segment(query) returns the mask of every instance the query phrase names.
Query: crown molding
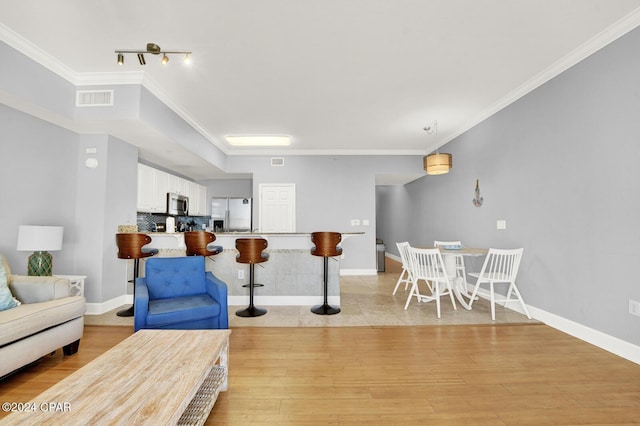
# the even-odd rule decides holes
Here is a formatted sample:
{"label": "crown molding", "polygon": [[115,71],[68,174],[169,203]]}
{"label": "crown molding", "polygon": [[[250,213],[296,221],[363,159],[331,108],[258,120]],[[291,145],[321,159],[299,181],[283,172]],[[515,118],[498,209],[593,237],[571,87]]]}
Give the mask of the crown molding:
{"label": "crown molding", "polygon": [[461,135],[475,126],[560,74],[639,26],[640,26],[640,6],[618,21],[587,41],[541,72],[533,77],[517,88],[466,122],[445,139],[438,148]]}
{"label": "crown molding", "polygon": [[63,78],[73,83],[77,75],[73,70],[38,47],[5,25],[0,22],[0,39],[13,48]]}

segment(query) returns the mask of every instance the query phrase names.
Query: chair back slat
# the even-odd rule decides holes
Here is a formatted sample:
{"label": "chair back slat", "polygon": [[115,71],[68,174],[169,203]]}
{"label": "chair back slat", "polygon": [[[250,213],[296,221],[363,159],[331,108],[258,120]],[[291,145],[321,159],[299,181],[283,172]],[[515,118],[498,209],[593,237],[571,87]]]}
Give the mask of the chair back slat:
{"label": "chair back slat", "polygon": [[440,251],[437,249],[423,249],[410,247],[408,248],[410,269],[412,278],[416,280],[443,280],[448,281],[448,278],[444,268],[444,263]]}
{"label": "chair back slat", "polygon": [[400,256],[403,268],[408,270],[409,269],[408,250],[410,246],[409,242],[399,242],[401,243],[396,243]]}
{"label": "chair back slat", "polygon": [[515,249],[496,249],[490,248],[482,268],[480,275],[488,279],[504,281],[515,281],[518,272],[523,250],[523,248]]}

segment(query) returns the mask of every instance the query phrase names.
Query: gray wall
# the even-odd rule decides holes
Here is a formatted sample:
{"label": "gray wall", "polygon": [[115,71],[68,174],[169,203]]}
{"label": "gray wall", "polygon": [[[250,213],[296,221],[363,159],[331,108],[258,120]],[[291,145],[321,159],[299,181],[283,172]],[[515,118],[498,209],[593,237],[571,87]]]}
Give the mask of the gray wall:
{"label": "gray wall", "polygon": [[[115,235],[119,224],[136,224],[137,166],[137,148],[129,144],[107,135],[82,135],[78,157],[78,169],[77,182],[78,190],[76,230],[78,238],[75,271],[88,277],[85,283],[85,296],[89,302],[103,302],[121,296],[126,291],[126,261],[117,258],[117,247],[115,243]],[[96,157],[100,163],[97,168],[91,169],[84,166],[84,162],[87,157]],[[86,148],[96,148],[97,154],[86,154]]]}
{"label": "gray wall", "polygon": [[[131,145],[105,135],[78,135],[0,104],[0,127],[3,131],[0,147],[0,158],[5,159],[0,170],[0,189],[2,193],[2,219],[0,223],[0,250],[9,260],[13,273],[26,275],[26,263],[30,252],[16,252],[17,231],[20,224],[41,225],[61,225],[65,227],[62,251],[52,253],[54,259],[53,274],[87,275],[84,294],[89,302],[102,302],[124,294],[126,284],[125,263],[117,258],[114,235],[118,224],[135,224],[137,149]],[[83,165],[88,156],[98,158],[99,166],[92,170]],[[96,148],[97,154],[86,154],[86,148]]]}
{"label": "gray wall", "polygon": [[[640,236],[639,212],[640,165],[640,55],[640,30],[635,30],[577,65],[448,144],[442,150],[453,153],[454,169],[447,175],[425,177],[403,187],[381,187],[377,189],[380,235],[389,242],[409,240],[413,245],[430,245],[434,239],[461,239],[466,246],[495,247],[525,247],[519,278],[519,287],[527,304],[634,344],[640,344],[640,318],[628,314],[628,299],[640,300],[635,268]],[[477,209],[472,202],[475,179],[479,179],[484,205]],[[507,220],[507,230],[496,230],[497,219]]]}
{"label": "gray wall", "polygon": [[16,251],[18,225],[61,225],[65,227],[62,251],[53,252],[53,272],[61,274],[70,273],[74,270],[76,237],[74,224],[75,220],[78,140],[76,135],[0,104],[0,158],[2,162],[0,169],[0,191],[2,195],[0,203],[1,218],[0,223],[0,250],[8,259],[14,273],[26,274],[27,257],[32,253]]}
{"label": "gray wall", "polygon": [[[254,214],[258,208],[259,185],[270,183],[294,183],[296,187],[296,223],[298,232],[330,231],[345,232],[365,232],[364,235],[350,238],[343,243],[344,258],[341,262],[342,269],[375,271],[376,208],[375,195],[375,175],[380,174],[403,174],[420,172],[422,165],[421,158],[411,156],[285,156],[285,166],[270,166],[270,157],[260,156],[232,156],[227,159],[227,172],[238,173],[253,173]],[[351,219],[370,220],[370,226],[351,226]]]}

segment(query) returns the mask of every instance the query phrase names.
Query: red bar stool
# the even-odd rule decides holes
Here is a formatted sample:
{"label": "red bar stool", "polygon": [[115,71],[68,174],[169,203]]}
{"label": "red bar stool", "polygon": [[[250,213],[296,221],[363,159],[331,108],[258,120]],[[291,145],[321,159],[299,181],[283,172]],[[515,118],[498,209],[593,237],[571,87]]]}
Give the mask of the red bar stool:
{"label": "red bar stool", "polygon": [[334,232],[315,232],[311,234],[311,240],[315,246],[311,250],[311,254],[315,256],[320,256],[324,258],[324,304],[311,307],[311,312],[321,315],[331,315],[339,313],[341,309],[337,307],[330,306],[328,303],[328,261],[330,257],[338,256],[342,254],[342,248],[337,247],[341,240],[341,234]]}
{"label": "red bar stool", "polygon": [[207,257],[217,255],[223,251],[223,247],[211,244],[216,240],[216,236],[213,233],[204,231],[189,231],[184,233],[185,243],[187,248],[186,253],[187,256],[203,256]]}
{"label": "red bar stool", "polygon": [[236,257],[236,263],[250,264],[249,288],[250,298],[250,302],[247,308],[236,311],[236,315],[242,317],[255,317],[263,315],[267,313],[267,309],[259,308],[254,306],[254,289],[256,285],[254,281],[254,270],[255,264],[266,262],[269,258],[268,254],[262,252],[267,248],[268,244],[266,240],[261,238],[240,238],[236,240],[236,248],[239,253]]}
{"label": "red bar stool", "polygon": [[[158,253],[158,249],[152,248],[145,248],[142,246],[149,244],[152,240],[147,234],[141,233],[116,233],[116,243],[118,247],[118,258],[123,259],[134,259],[134,279],[127,282],[133,282],[134,300],[135,302],[135,280],[139,275],[139,261],[140,259],[152,256]],[[133,304],[130,308],[117,312],[117,316],[126,317],[134,316],[134,307]]]}

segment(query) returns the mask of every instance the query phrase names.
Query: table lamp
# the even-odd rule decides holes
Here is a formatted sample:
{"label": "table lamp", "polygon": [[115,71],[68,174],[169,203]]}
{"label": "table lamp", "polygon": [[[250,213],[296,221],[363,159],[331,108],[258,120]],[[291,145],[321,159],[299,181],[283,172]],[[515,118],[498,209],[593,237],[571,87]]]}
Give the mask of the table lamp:
{"label": "table lamp", "polygon": [[33,251],[34,253],[28,257],[28,276],[52,276],[52,255],[47,251],[58,251],[62,249],[63,233],[64,226],[34,226],[20,225],[18,232],[17,251]]}

